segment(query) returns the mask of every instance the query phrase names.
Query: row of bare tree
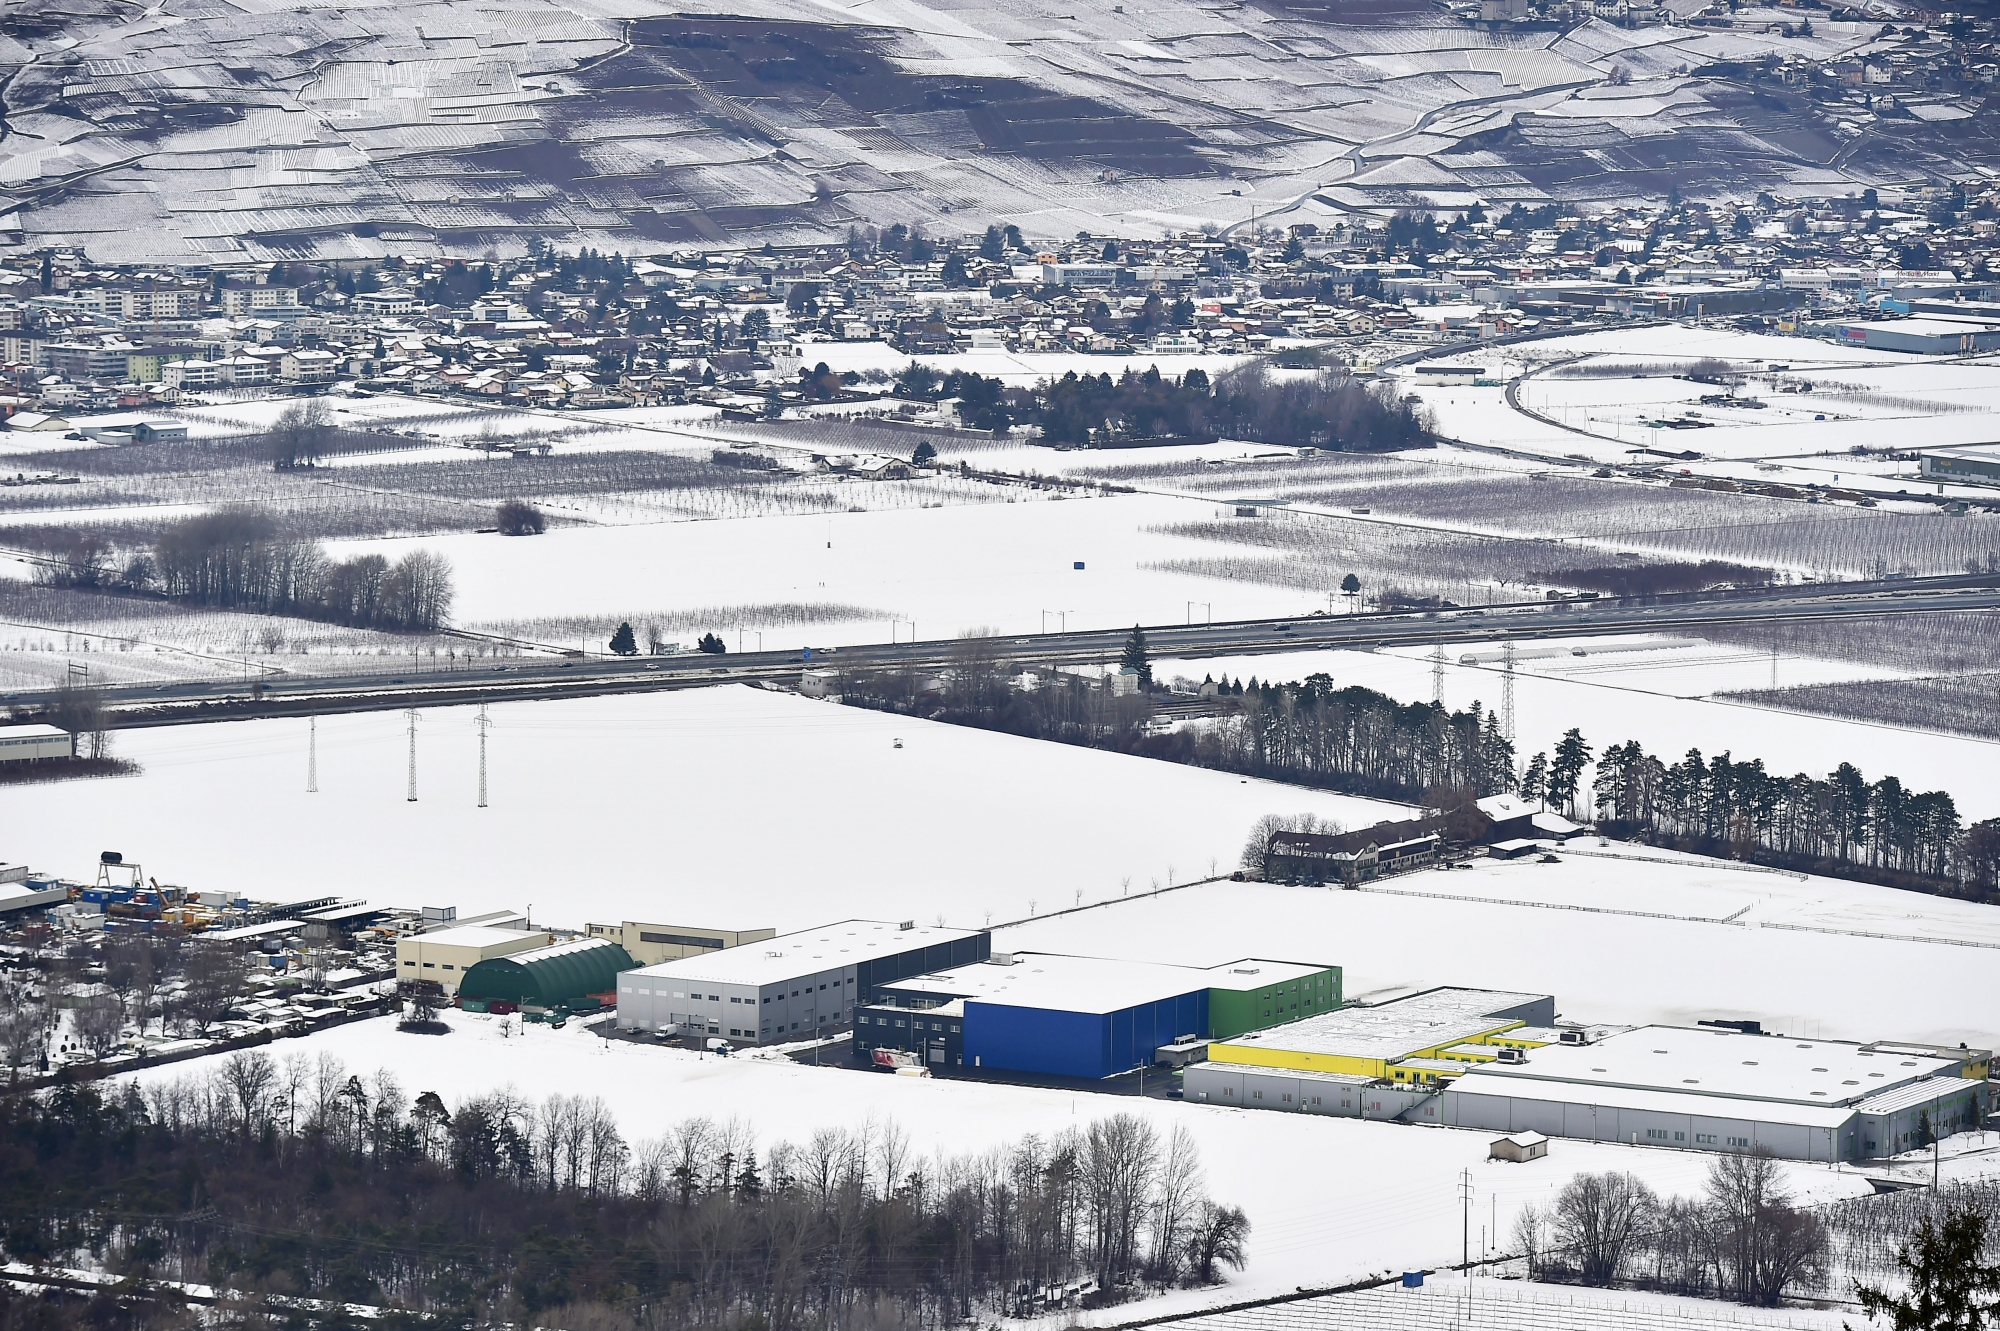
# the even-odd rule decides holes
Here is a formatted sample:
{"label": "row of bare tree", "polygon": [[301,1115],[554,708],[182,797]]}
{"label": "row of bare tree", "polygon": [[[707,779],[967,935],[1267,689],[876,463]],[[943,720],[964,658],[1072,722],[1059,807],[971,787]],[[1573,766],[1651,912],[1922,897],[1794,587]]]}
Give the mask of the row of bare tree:
{"label": "row of bare tree", "polygon": [[[687,1118],[659,1139],[628,1145],[603,1099],[557,1092],[533,1103],[510,1089],[467,1097],[453,1107],[432,1091],[411,1097],[388,1073],[360,1074],[330,1055],[282,1057],[252,1049],[230,1055],[206,1074],[135,1087],[105,1109],[209,1160],[247,1158],[270,1162],[253,1189],[258,1224],[277,1224],[269,1189],[297,1192],[273,1256],[249,1251],[229,1232],[239,1213],[227,1169],[204,1166],[204,1200],[220,1225],[157,1225],[115,1241],[109,1261],[122,1271],[143,1240],[156,1272],[239,1284],[257,1260],[278,1261],[296,1292],[564,1326],[583,1304],[603,1327],[690,1327],[757,1323],[775,1331],[869,1325],[887,1308],[899,1322],[928,1325],[1041,1311],[1058,1302],[1112,1303],[1151,1287],[1214,1282],[1223,1269],[1243,1265],[1249,1225],[1241,1211],[1209,1200],[1198,1150],[1184,1127],[1165,1134],[1137,1115],[1117,1114],[1047,1137],[1030,1136],[971,1155],[921,1155],[896,1122],[871,1119],[854,1129],[822,1128],[805,1141],[760,1147],[746,1121]],[[336,1238],[336,1217],[366,1214],[385,1231],[360,1252]],[[552,1235],[582,1231],[591,1242],[569,1246]]]}
{"label": "row of bare tree", "polygon": [[1713,1159],[1702,1196],[1660,1198],[1636,1175],[1615,1172],[1576,1175],[1547,1208],[1525,1207],[1516,1219],[1512,1248],[1524,1257],[1532,1278],[1606,1286],[1622,1281],[1685,1294],[1724,1297],[1751,1304],[1775,1306],[1789,1293],[1823,1288],[1832,1253],[1827,1226],[1812,1210],[1795,1204],[1774,1157],[1767,1153],[1729,1153]]}

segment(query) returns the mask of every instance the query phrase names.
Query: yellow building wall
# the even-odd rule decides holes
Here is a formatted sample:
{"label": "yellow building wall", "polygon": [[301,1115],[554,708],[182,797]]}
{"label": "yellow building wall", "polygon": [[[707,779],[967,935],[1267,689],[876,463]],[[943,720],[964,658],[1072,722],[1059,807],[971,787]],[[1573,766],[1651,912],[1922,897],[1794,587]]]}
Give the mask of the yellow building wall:
{"label": "yellow building wall", "polygon": [[[1444,1058],[1443,1049],[1465,1043],[1494,1043],[1493,1037],[1526,1024],[1518,1020],[1509,1020],[1483,1032],[1469,1036],[1457,1036],[1446,1042],[1408,1050],[1392,1058],[1373,1058],[1351,1055],[1290,1050],[1263,1044],[1235,1044],[1224,1042],[1209,1045],[1209,1061],[1317,1072],[1336,1073],[1374,1078],[1389,1078],[1391,1065],[1408,1058]],[[1521,1047],[1535,1047],[1541,1042],[1519,1041]]]}

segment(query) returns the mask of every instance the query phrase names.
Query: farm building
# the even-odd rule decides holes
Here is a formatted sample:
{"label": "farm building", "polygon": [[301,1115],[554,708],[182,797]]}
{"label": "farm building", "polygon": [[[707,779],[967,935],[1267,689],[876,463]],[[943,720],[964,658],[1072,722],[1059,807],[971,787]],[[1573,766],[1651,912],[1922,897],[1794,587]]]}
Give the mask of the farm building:
{"label": "farm building", "polygon": [[1823,1161],[1877,1158],[1920,1147],[1928,1136],[1977,1126],[1988,1112],[1988,1051],[1909,1044],[1806,1040],[1721,1029],[1648,1026],[1618,1032],[1589,1044],[1560,1043],[1530,1050],[1521,1062],[1484,1064],[1466,1071],[1412,1118],[1444,1125],[1694,1150],[1770,1150],[1781,1157]]}
{"label": "farm building", "polygon": [[1249,959],[1207,968],[1036,953],[995,954],[988,962],[911,978],[883,988],[878,1001],[862,1006],[856,1016],[855,1053],[865,1061],[878,1049],[902,1050],[927,1064],[1099,1079],[1159,1062],[1160,1050],[1185,1038],[1210,1039],[1220,1029],[1228,1034],[1303,1019],[1338,1005],[1341,983],[1338,968]]}
{"label": "farm building", "polygon": [[1273,832],[1267,843],[1263,878],[1272,882],[1349,884],[1434,863],[1442,843],[1439,819],[1428,818],[1381,824],[1352,832],[1333,835],[1290,831]]}
{"label": "farm building", "polygon": [[461,1002],[504,1003],[545,1008],[576,1005],[592,996],[613,993],[620,973],[631,970],[635,964],[622,947],[603,939],[580,939],[488,958],[477,963],[460,978],[458,992]]}
{"label": "farm building", "polygon": [[401,937],[397,941],[397,977],[399,981],[426,980],[438,983],[446,995],[457,993],[464,974],[482,960],[548,946],[552,940],[550,933],[476,925],[467,925]]}
{"label": "farm building", "polygon": [[851,920],[739,947],[703,953],[630,971],[618,978],[619,1024],[627,1029],[662,1030],[671,1027],[753,1043],[770,1043],[829,1034],[851,1021],[856,1003],[867,1001],[884,985],[927,972],[984,960],[991,952],[989,932],[862,920]]}

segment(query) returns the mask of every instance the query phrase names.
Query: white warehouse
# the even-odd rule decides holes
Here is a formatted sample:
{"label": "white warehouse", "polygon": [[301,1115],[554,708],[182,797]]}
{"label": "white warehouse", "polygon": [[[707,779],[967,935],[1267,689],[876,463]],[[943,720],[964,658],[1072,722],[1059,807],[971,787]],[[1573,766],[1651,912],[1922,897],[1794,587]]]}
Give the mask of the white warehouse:
{"label": "white warehouse", "polygon": [[1585,1045],[1555,1044],[1529,1050],[1523,1062],[1481,1062],[1442,1088],[1435,1102],[1408,1115],[1418,1121],[1504,1133],[1535,1131],[1551,1136],[1711,1151],[1768,1149],[1780,1157],[1807,1160],[1857,1160],[1892,1155],[1921,1145],[1925,1129],[1939,1135],[1980,1125],[1989,1110],[1989,1051],[1887,1042],[1860,1044],[1714,1029],[1647,1026],[1619,1032]]}
{"label": "white warehouse", "polygon": [[879,985],[986,960],[990,955],[989,932],[863,920],[848,921],[624,972],[618,978],[618,1023],[622,1028],[659,1031],[672,1029],[751,1043],[776,1043],[828,1035],[851,1023],[855,1004],[869,1000]]}

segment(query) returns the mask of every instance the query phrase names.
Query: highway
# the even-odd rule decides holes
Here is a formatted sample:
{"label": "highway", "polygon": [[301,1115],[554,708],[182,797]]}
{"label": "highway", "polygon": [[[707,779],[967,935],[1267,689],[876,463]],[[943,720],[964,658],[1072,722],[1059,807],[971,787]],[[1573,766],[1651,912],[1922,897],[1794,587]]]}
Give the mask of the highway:
{"label": "highway", "polygon": [[[793,682],[807,665],[846,671],[947,668],[972,656],[1017,667],[1095,664],[1117,660],[1131,630],[1115,629],[860,645],[813,651],[809,661],[797,650],[718,655],[469,658],[454,669],[402,669],[391,674],[265,675],[259,684],[219,680],[107,687],[100,692],[118,730],[260,716],[295,716],[666,690],[771,680]],[[1818,584],[1658,598],[1543,601],[1456,610],[1340,615],[1144,627],[1153,659],[1219,657],[1310,650],[1453,646],[1585,636],[1685,632],[1725,625],[2000,609],[2000,574],[1869,583]],[[52,694],[23,692],[0,700],[23,713],[48,701]]]}

